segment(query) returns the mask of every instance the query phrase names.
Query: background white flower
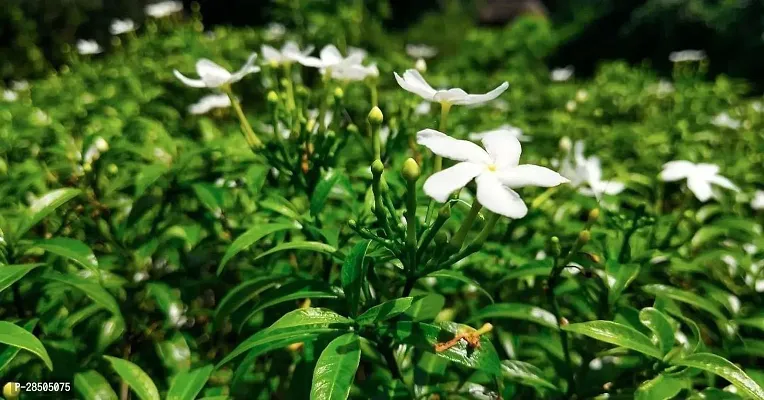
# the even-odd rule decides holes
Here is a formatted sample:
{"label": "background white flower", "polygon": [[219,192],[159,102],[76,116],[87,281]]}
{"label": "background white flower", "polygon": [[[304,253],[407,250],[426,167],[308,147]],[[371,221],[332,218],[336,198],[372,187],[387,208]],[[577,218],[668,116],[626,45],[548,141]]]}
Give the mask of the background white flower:
{"label": "background white flower", "polygon": [[342,81],[360,81],[373,76],[375,78],[379,76],[379,71],[376,64],[366,66],[358,64],[341,64],[330,69],[331,78]]}
{"label": "background white flower", "polygon": [[592,196],[598,198],[603,194],[616,195],[620,193],[626,188],[622,182],[602,180],[602,173],[601,162],[599,158],[595,156],[591,156],[587,158],[584,155],[584,142],[578,141],[574,144],[572,160],[570,152],[561,162],[560,174],[570,180],[571,185],[578,188],[579,192],[587,196]]}
{"label": "background white flower", "polygon": [[100,54],[103,50],[97,42],[93,40],[86,40],[82,39],[77,41],[77,50],[79,54],[85,55]]}
{"label": "background white flower", "polygon": [[573,76],[574,70],[574,66],[565,66],[567,67],[553,69],[550,74],[551,81],[560,82],[569,80]]}
{"label": "background white flower", "polygon": [[224,94],[211,94],[201,98],[198,102],[193,104],[188,107],[188,111],[192,114],[198,115],[206,113],[214,109],[221,108],[227,108],[231,106],[231,101],[228,95]]}
{"label": "background white flower", "polygon": [[179,12],[183,10],[183,3],[179,1],[164,1],[156,3],[145,6],[145,10],[146,14],[154,18],[162,18],[173,14]]}
{"label": "background white flower", "polygon": [[11,90],[5,90],[3,91],[3,95],[2,97],[4,101],[10,102],[14,102],[18,99],[18,95],[15,91]]}
{"label": "background white flower", "polygon": [[417,142],[431,150],[434,154],[457,161],[456,165],[434,174],[428,178],[424,185],[425,194],[440,202],[445,202],[451,193],[460,189],[474,179],[477,184],[477,199],[487,209],[495,213],[516,219],[524,217],[527,213],[528,209],[519,194],[512,189],[528,186],[552,187],[569,181],[558,173],[547,168],[529,164],[519,165],[521,145],[517,138],[505,132],[499,131],[484,135],[482,142],[485,149],[469,141],[454,139],[436,130],[426,129],[417,133]]}
{"label": "background white flower", "polygon": [[15,81],[11,81],[11,89],[15,91],[23,91],[28,89],[29,85],[28,81],[24,80],[19,80]]}
{"label": "background white flower", "polygon": [[196,64],[196,71],[201,79],[191,79],[181,74],[178,70],[174,70],[175,76],[185,84],[190,87],[201,88],[205,87],[210,88],[217,88],[229,84],[237,82],[247,75],[253,73],[257,72],[261,69],[254,64],[257,55],[253,53],[249,58],[244,66],[238,71],[232,74],[224,68],[217,64],[207,59],[201,59]]}
{"label": "background white flower", "polygon": [[277,40],[284,36],[286,29],[284,25],[277,23],[271,23],[267,25],[265,32],[265,39],[268,41],[272,41]]}
{"label": "background white flower", "polygon": [[135,23],[129,19],[114,19],[110,26],[110,33],[113,35],[119,35],[130,32],[135,31],[136,27]]}
{"label": "background white flower", "polygon": [[522,142],[526,142],[531,141],[532,137],[523,134],[523,132],[521,129],[508,124],[504,124],[495,129],[490,130],[481,132],[473,132],[468,135],[469,140],[474,141],[482,140],[485,135],[500,131],[503,131],[515,137]]}
{"label": "background white flower", "polygon": [[712,189],[712,184],[736,191],[740,190],[728,179],[718,174],[720,169],[717,165],[705,163],[700,163],[696,164],[686,160],[670,161],[665,164],[659,176],[662,181],[674,181],[686,179],[688,187],[700,202],[705,202],[714,196]]}
{"label": "background white flower", "polygon": [[764,191],[762,190],[757,190],[754,195],[754,197],[751,202],[751,207],[756,210],[760,210],[764,209]]}
{"label": "background white flower", "polygon": [[312,53],[314,49],[314,46],[309,46],[302,50],[301,50],[296,42],[292,41],[288,41],[278,50],[268,45],[261,45],[261,52],[265,62],[270,63],[278,64],[278,65],[292,62],[296,62]]}
{"label": "background white flower", "polygon": [[701,61],[706,60],[707,56],[704,50],[683,50],[681,51],[677,51],[670,53],[669,58],[670,61],[676,63],[680,62]]}
{"label": "background white flower", "polygon": [[722,112],[714,117],[711,123],[716,126],[728,128],[733,129],[739,129],[741,125],[741,120],[733,119],[727,112]]}
{"label": "background white flower", "polygon": [[431,46],[423,44],[407,44],[406,47],[406,53],[411,57],[415,59],[425,59],[434,57],[437,53],[437,49]]}
{"label": "background white flower", "polygon": [[357,52],[344,57],[334,45],[326,45],[320,52],[318,58],[309,56],[300,57],[299,62],[304,65],[310,67],[318,68],[323,70],[340,66],[360,65],[364,59],[364,54]]}
{"label": "background white flower", "polygon": [[404,72],[403,77],[394,72],[395,79],[401,87],[410,92],[418,95],[426,100],[443,104],[460,105],[468,105],[485,103],[489,101],[493,100],[503,93],[509,86],[507,82],[503,82],[500,86],[487,93],[478,95],[470,94],[459,88],[455,88],[444,90],[437,90],[427,83],[420,73],[414,69],[410,69]]}

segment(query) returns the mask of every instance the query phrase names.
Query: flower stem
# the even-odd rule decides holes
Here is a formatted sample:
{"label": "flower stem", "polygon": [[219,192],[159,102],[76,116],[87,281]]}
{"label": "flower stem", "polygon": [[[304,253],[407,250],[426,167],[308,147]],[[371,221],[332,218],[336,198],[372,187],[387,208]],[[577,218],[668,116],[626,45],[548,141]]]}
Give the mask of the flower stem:
{"label": "flower stem", "polygon": [[377,107],[378,105],[378,91],[376,82],[369,84],[370,92],[372,107]]}
{"label": "flower stem", "polygon": [[296,108],[294,89],[293,83],[291,77],[291,63],[284,63],[283,66],[285,78],[285,85],[287,93],[287,110],[290,112],[294,111]]}
{"label": "flower stem", "polygon": [[416,270],[417,240],[416,234],[417,230],[416,208],[417,206],[417,195],[416,180],[412,179],[407,182],[406,220],[407,225],[406,240],[406,246],[410,256],[408,276],[413,276]]}
{"label": "flower stem", "polygon": [[448,244],[451,246],[453,251],[457,251],[460,250],[468,233],[472,226],[479,212],[482,208],[482,206],[476,199],[472,205],[468,214],[465,218],[460,228]]}
{"label": "flower stem", "polygon": [[[439,124],[439,131],[445,133],[447,125],[447,117],[451,108],[452,104],[446,102],[441,103],[441,112]],[[434,161],[434,172],[438,172],[442,170],[442,157],[436,154]]]}
{"label": "flower stem", "polygon": [[263,146],[263,144],[254,132],[243,111],[238,100],[233,94],[229,86],[222,89],[228,96],[240,122],[241,128],[250,147],[254,150]]}
{"label": "flower stem", "polygon": [[427,229],[425,233],[422,237],[418,245],[418,249],[416,257],[417,264],[421,257],[426,250],[429,244],[433,239],[437,233],[446,222],[450,216],[450,204],[446,203],[440,210],[436,219],[431,227]]}
{"label": "flower stem", "polygon": [[[562,269],[557,269],[558,257],[554,256],[554,262],[555,268],[550,276],[548,280],[547,294],[549,302],[558,327],[561,328],[561,315],[558,301],[555,295],[554,290],[560,273]],[[568,394],[575,393],[575,383],[573,369],[568,342],[567,331],[559,329],[560,339],[565,361],[568,384]]]}
{"label": "flower stem", "polygon": [[679,208],[677,217],[672,224],[669,229],[666,235],[663,239],[658,246],[659,249],[663,249],[667,248],[670,244],[671,240],[675,234],[677,230],[680,223],[684,220],[684,216],[685,212],[691,204],[691,200],[693,196],[691,191],[687,191],[687,192]]}

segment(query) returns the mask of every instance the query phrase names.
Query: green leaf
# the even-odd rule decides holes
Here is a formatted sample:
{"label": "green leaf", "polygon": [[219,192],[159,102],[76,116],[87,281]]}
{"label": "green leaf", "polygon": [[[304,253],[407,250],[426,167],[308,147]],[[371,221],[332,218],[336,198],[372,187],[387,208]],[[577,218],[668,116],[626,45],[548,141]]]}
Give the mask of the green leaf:
{"label": "green leaf", "polygon": [[139,367],[130,361],[110,356],[102,356],[110,363],[112,367],[122,379],[137,395],[142,400],[161,400],[158,391],[154,383],[148,375]]}
{"label": "green leaf", "polygon": [[608,302],[612,308],[623,292],[638,275],[640,271],[640,266],[636,264],[621,264],[615,259],[609,259],[606,264],[606,272],[608,277],[607,281],[610,290],[608,292]]}
{"label": "green leaf", "polygon": [[217,365],[216,369],[245,352],[253,351],[259,354],[294,343],[311,340],[321,334],[337,332],[352,325],[353,321],[327,309],[319,308],[301,308],[290,312],[286,314],[269,327],[258,332],[240,344]]}
{"label": "green leaf", "polygon": [[543,276],[545,277],[550,275],[552,270],[552,259],[546,259],[529,263],[520,267],[509,270],[498,282],[500,284],[508,280],[530,277]]}
{"label": "green leaf", "polygon": [[[14,346],[9,346],[0,353],[0,378],[2,378],[7,371],[7,367],[16,356],[20,352],[21,348]],[[38,319],[32,319],[24,324],[23,327],[27,332],[32,333],[37,324]]]}
{"label": "green leaf", "polygon": [[89,246],[79,240],[67,238],[53,238],[51,239],[36,241],[33,246],[57,255],[71,260],[86,268],[93,270],[98,270],[98,261]]}
{"label": "green leaf", "polygon": [[554,329],[558,329],[558,325],[553,313],[538,307],[522,303],[500,303],[489,305],[472,314],[472,316],[466,321],[470,323],[481,320],[496,318],[504,318],[524,320],[540,324],[540,325]]}
{"label": "green leaf", "polygon": [[292,203],[283,197],[271,194],[267,199],[261,200],[258,204],[261,208],[273,211],[290,219],[296,221],[300,221],[302,218]]}
{"label": "green leaf", "polygon": [[648,307],[641,310],[639,314],[640,320],[642,324],[649,328],[653,334],[652,342],[659,347],[664,355],[668,353],[673,347],[675,337],[673,328],[666,316],[658,310],[652,307]]}
{"label": "green leaf", "polygon": [[166,370],[170,371],[172,374],[189,371],[191,368],[191,359],[192,353],[184,336],[177,331],[172,337],[160,342],[155,342],[155,346],[158,356]]}
{"label": "green leaf", "polygon": [[277,252],[291,250],[308,250],[321,253],[330,254],[335,252],[337,250],[332,246],[320,242],[308,241],[298,241],[294,242],[282,243],[256,256],[253,261]]}
{"label": "green leaf", "polygon": [[195,369],[191,371],[178,373],[172,380],[170,387],[167,394],[166,400],[194,400],[204,387],[214,368],[211,364],[204,367]]}
{"label": "green leaf", "polygon": [[348,398],[355,374],[360,362],[361,351],[358,335],[351,332],[338,337],[328,344],[319,357],[314,370],[310,400],[344,400]]}
{"label": "green leaf", "polygon": [[44,279],[55,281],[68,285],[81,291],[97,304],[106,309],[116,316],[122,317],[118,304],[112,295],[99,285],[88,280],[72,275],[66,275],[53,271],[48,271],[43,276]]}
{"label": "green leaf", "polygon": [[48,368],[49,370],[53,371],[53,364],[45,348],[38,338],[27,330],[12,323],[5,321],[0,321],[0,343],[26,350],[34,354],[42,360]]}
{"label": "green leaf", "polygon": [[414,321],[426,321],[433,320],[442,310],[445,304],[445,297],[436,293],[426,293],[418,292],[422,296],[417,295],[410,308],[404,313]]}
{"label": "green leaf", "polygon": [[360,301],[360,297],[366,270],[364,267],[364,260],[371,241],[366,240],[358,243],[352,248],[346,257],[341,270],[341,280],[346,299],[350,309],[350,315],[353,316],[357,315]]}
{"label": "green leaf", "polygon": [[654,378],[645,382],[640,385],[635,393],[635,400],[669,400],[677,396],[682,389],[691,387],[691,383],[685,378],[676,377],[666,374],[661,374]]}
{"label": "green leaf", "polygon": [[571,324],[562,327],[563,330],[584,335],[605,342],[637,351],[644,354],[660,359],[662,358],[661,350],[654,346],[648,337],[631,327],[610,321],[599,320],[587,322]]}
{"label": "green leaf", "polygon": [[191,185],[193,190],[199,200],[208,210],[214,214],[221,212],[222,198],[223,194],[221,189],[212,185],[200,183]]}
{"label": "green leaf", "polygon": [[545,378],[543,372],[538,368],[531,364],[516,360],[506,360],[502,362],[502,375],[505,379],[526,385],[541,388],[549,389],[555,391],[559,391],[559,389]]}
{"label": "green leaf", "polygon": [[642,290],[656,296],[665,296],[671,299],[689,304],[705,311],[722,320],[726,320],[726,318],[717,304],[694,293],[684,290],[661,284],[650,284],[642,287]]}
{"label": "green leaf", "polygon": [[81,193],[80,189],[66,188],[60,188],[47,193],[33,202],[30,206],[27,213],[23,218],[18,228],[15,233],[14,238],[19,239],[30,229],[51,213],[56,209]]}
{"label": "green leaf", "polygon": [[696,368],[713,373],[725,379],[734,385],[738,390],[755,399],[760,400],[764,400],[764,390],[741,369],[726,359],[711,353],[696,353],[682,359],[672,361],[673,364],[683,366]]}
{"label": "green leaf", "polygon": [[217,275],[220,275],[228,261],[240,252],[266,236],[272,233],[283,230],[292,229],[298,229],[298,227],[291,223],[276,223],[259,226],[255,226],[237,238],[226,251],[217,270]]}
{"label": "green leaf", "polygon": [[316,186],[311,198],[310,209],[311,215],[318,215],[323,209],[331,192],[332,189],[343,175],[342,173],[336,170],[332,170],[322,177]]}
{"label": "green leaf", "polygon": [[10,286],[23,277],[29,272],[35,268],[36,268],[45,264],[37,263],[39,264],[3,265],[5,266],[0,266],[0,292],[1,292]]}
{"label": "green leaf", "polygon": [[220,302],[214,313],[213,326],[220,327],[224,319],[235,312],[242,306],[255,298],[264,291],[271,288],[280,280],[285,278],[284,274],[275,276],[261,277],[243,282],[227,293]]}
{"label": "green leaf", "polygon": [[118,399],[117,395],[107,381],[101,374],[94,370],[89,370],[74,375],[74,388],[79,394],[83,400],[116,400]]}
{"label": "green leaf", "polygon": [[427,277],[441,278],[452,279],[460,281],[467,284],[475,286],[478,290],[482,293],[493,303],[494,301],[491,295],[476,282],[459,271],[447,270],[446,269],[433,272],[427,275]]}
{"label": "green leaf", "polygon": [[121,316],[117,316],[115,315],[110,318],[100,326],[99,333],[96,343],[96,350],[100,353],[107,349],[110,345],[123,338],[124,333],[126,328],[125,323]]}
{"label": "green leaf", "polygon": [[135,178],[135,189],[134,198],[140,198],[150,186],[154,184],[168,169],[168,167],[162,164],[153,164],[144,167],[138,173]]}
{"label": "green leaf", "polygon": [[360,325],[369,325],[387,320],[403,313],[411,307],[415,299],[413,296],[391,300],[370,308],[356,319],[356,322]]}

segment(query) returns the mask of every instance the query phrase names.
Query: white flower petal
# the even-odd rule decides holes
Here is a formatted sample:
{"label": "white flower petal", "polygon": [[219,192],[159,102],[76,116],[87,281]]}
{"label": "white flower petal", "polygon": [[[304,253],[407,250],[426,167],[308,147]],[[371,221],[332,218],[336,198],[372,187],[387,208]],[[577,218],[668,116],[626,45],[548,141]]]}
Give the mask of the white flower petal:
{"label": "white flower petal", "polygon": [[457,161],[468,161],[478,164],[489,165],[492,161],[488,153],[477,145],[471,142],[452,138],[441,132],[431,129],[425,129],[417,132],[417,143],[426,147],[431,150],[434,154]]}
{"label": "white flower petal", "polygon": [[435,93],[432,97],[434,101],[439,102],[446,102],[452,104],[462,104],[463,101],[468,98],[469,94],[463,90],[459,88],[454,88],[446,90],[440,90]]}
{"label": "white flower petal", "polygon": [[708,177],[709,182],[725,188],[730,190],[739,191],[739,188],[727,178],[720,175],[713,175]]}
{"label": "white flower petal", "polygon": [[699,176],[707,176],[716,175],[720,171],[720,167],[718,165],[706,163],[700,163],[695,165],[695,170],[694,175]]}
{"label": "white flower petal", "polygon": [[281,53],[276,49],[271,46],[267,45],[261,45],[261,53],[264,59],[269,62],[281,63],[283,59]]}
{"label": "white flower petal", "polygon": [[431,87],[424,79],[418,71],[410,69],[404,72],[403,77],[394,72],[394,75],[399,85],[404,89],[410,92],[418,95],[428,101],[432,101],[437,91]]}
{"label": "white flower petal", "polygon": [[231,78],[231,73],[221,66],[207,59],[202,59],[197,62],[196,67],[197,73],[206,86],[210,88],[214,88],[219,87],[227,83]]}
{"label": "white flower petal", "polygon": [[495,174],[489,173],[480,174],[476,179],[477,187],[477,199],[485,208],[493,212],[510,218],[517,219],[523,218],[527,214],[528,209],[520,196],[513,190],[502,185]]}
{"label": "white flower petal", "polygon": [[759,190],[755,192],[753,200],[751,202],[751,208],[758,210],[764,209],[764,191]]}
{"label": "white flower petal", "polygon": [[326,46],[321,50],[320,55],[321,60],[326,64],[332,64],[341,62],[343,59],[342,55],[336,46],[330,44]]}
{"label": "white flower petal", "polygon": [[206,83],[201,80],[191,79],[181,74],[178,70],[174,70],[174,75],[186,85],[190,87],[198,88],[202,88],[206,87]]}
{"label": "white flower petal", "polygon": [[257,55],[256,53],[252,53],[249,57],[247,61],[242,68],[238,71],[231,75],[228,83],[238,82],[245,76],[249,74],[259,72],[260,68],[254,65]]}
{"label": "white flower petal", "polygon": [[688,188],[690,189],[699,201],[704,202],[708,201],[712,196],[713,194],[711,186],[709,182],[700,178],[696,177],[690,177],[687,181]]}
{"label": "white flower petal", "polygon": [[469,94],[465,99],[455,102],[453,104],[471,105],[484,103],[495,99],[508,89],[509,85],[508,82],[503,82],[500,86],[489,92],[484,94],[478,95]]}
{"label": "white flower petal", "polygon": [[597,194],[603,193],[610,195],[616,195],[622,192],[625,188],[625,184],[620,182],[614,181],[597,181],[595,182],[591,182],[590,185],[593,191]]}
{"label": "white flower petal", "polygon": [[527,186],[550,187],[557,186],[561,184],[569,182],[569,180],[553,170],[543,167],[535,165],[525,164],[499,171],[497,175],[501,183],[511,188],[519,188]]}
{"label": "white flower petal", "polygon": [[521,153],[521,145],[518,139],[508,131],[502,130],[487,133],[483,136],[482,141],[483,145],[490,156],[492,163],[500,170],[512,166],[518,166]]}
{"label": "white flower petal", "polygon": [[462,188],[483,171],[485,167],[481,165],[468,162],[461,162],[456,165],[434,174],[427,179],[423,188],[425,193],[437,201],[442,203],[446,201],[451,193]]}
{"label": "white flower petal", "polygon": [[663,169],[659,176],[661,180],[666,181],[674,181],[686,178],[691,174],[695,166],[694,164],[688,161],[682,160],[668,162],[663,165]]}

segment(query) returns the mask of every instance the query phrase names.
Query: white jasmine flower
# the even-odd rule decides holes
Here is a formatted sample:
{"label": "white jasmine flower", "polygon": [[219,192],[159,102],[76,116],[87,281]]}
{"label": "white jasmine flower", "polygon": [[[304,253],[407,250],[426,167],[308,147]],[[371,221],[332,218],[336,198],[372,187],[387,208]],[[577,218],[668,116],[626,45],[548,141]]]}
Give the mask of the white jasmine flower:
{"label": "white jasmine flower", "polygon": [[751,207],[755,210],[760,210],[764,209],[764,191],[762,190],[757,190],[754,195],[754,197],[751,202]]}
{"label": "white jasmine flower", "polygon": [[446,90],[436,90],[429,85],[418,71],[411,69],[405,71],[402,77],[395,73],[393,73],[399,85],[404,89],[410,92],[418,95],[428,101],[451,105],[469,105],[485,103],[493,100],[506,91],[509,85],[506,81],[498,87],[487,93],[478,95],[470,94],[459,88],[454,88]]}
{"label": "white jasmine flower", "polygon": [[102,53],[104,51],[101,47],[96,41],[92,40],[86,40],[82,39],[77,41],[77,50],[79,54],[86,55],[90,55]]}
{"label": "white jasmine flower", "polygon": [[675,63],[684,62],[689,62],[693,61],[697,62],[705,60],[707,56],[704,50],[683,50],[681,51],[677,51],[670,53],[669,58],[670,61]]}
{"label": "white jasmine flower", "polygon": [[751,255],[755,254],[757,250],[757,246],[753,243],[743,244],[743,249],[746,253],[747,254]]}
{"label": "white jasmine flower", "polygon": [[349,56],[354,56],[364,58],[368,55],[368,53],[365,49],[349,46],[347,50]]}
{"label": "white jasmine flower", "polygon": [[271,23],[266,27],[265,36],[265,40],[272,41],[277,40],[284,36],[286,32],[286,28],[282,24],[276,23]]}
{"label": "white jasmine flower", "polygon": [[228,95],[224,94],[211,94],[203,97],[196,103],[193,104],[188,107],[188,111],[192,114],[198,115],[205,114],[214,109],[223,108],[227,108],[231,106],[231,101]]}
{"label": "white jasmine flower", "polygon": [[425,115],[430,113],[431,109],[431,103],[426,101],[422,101],[420,104],[415,107],[414,112],[415,114],[420,115]]}
{"label": "white jasmine flower", "polygon": [[171,324],[177,327],[183,326],[187,322],[187,318],[185,317],[185,313],[183,309],[179,303],[173,302],[168,309],[168,317]]}
{"label": "white jasmine flower", "polygon": [[657,95],[662,96],[667,95],[673,93],[675,89],[674,88],[673,84],[670,82],[665,80],[661,80],[654,86],[654,90]]}
{"label": "white jasmine flower", "polygon": [[242,68],[233,74],[221,66],[207,59],[201,59],[196,64],[196,71],[201,79],[191,79],[181,74],[178,70],[174,70],[174,75],[187,86],[198,88],[218,88],[225,85],[237,82],[247,75],[253,73],[260,71],[260,68],[254,65],[257,55],[253,53]]}
{"label": "white jasmine flower", "polygon": [[3,95],[2,97],[4,101],[10,102],[14,102],[18,100],[18,95],[15,91],[11,90],[5,90],[3,91]]}
{"label": "white jasmine flower", "polygon": [[97,137],[92,143],[85,153],[83,160],[85,164],[91,164],[95,161],[99,159],[102,153],[108,151],[109,146],[107,141],[101,137]]}
{"label": "white jasmine flower", "polygon": [[712,189],[712,184],[736,191],[740,190],[728,179],[718,174],[719,172],[719,167],[713,164],[703,163],[696,164],[685,160],[673,161],[664,164],[663,169],[659,176],[662,181],[675,181],[683,179],[687,179],[687,185],[699,201],[705,202],[714,197]]}
{"label": "white jasmine flower", "polygon": [[115,36],[134,31],[136,27],[135,23],[130,19],[114,19],[110,26],[110,33]]}
{"label": "white jasmine flower", "polygon": [[415,59],[426,59],[434,57],[437,53],[437,49],[431,46],[423,44],[407,44],[406,47],[406,53],[411,57]]}
{"label": "white jasmine flower", "polygon": [[503,131],[486,134],[482,139],[484,149],[469,141],[454,139],[436,130],[426,129],[417,133],[417,142],[428,148],[437,155],[460,162],[458,164],[430,176],[424,184],[425,193],[439,202],[445,202],[451,193],[460,189],[474,179],[477,184],[477,199],[487,209],[498,214],[517,219],[524,217],[527,213],[528,209],[518,193],[511,189],[530,186],[552,187],[569,181],[556,172],[546,168],[529,164],[519,165],[521,145],[517,138]]}
{"label": "white jasmine flower", "polygon": [[374,78],[379,77],[379,71],[375,63],[368,66],[364,66],[360,64],[341,64],[331,69],[331,78],[342,81],[359,81],[364,80],[367,78]]}
{"label": "white jasmine flower", "polygon": [[723,112],[714,117],[714,119],[710,122],[715,126],[733,129],[739,129],[741,125],[741,121],[736,119],[731,118],[729,114],[725,112]]}
{"label": "white jasmine flower", "polygon": [[280,65],[298,61],[302,58],[308,56],[314,50],[314,46],[309,46],[302,50],[301,50],[296,42],[292,41],[288,41],[278,50],[268,45],[261,45],[261,52],[263,57],[266,62],[271,64]]}
{"label": "white jasmine flower", "polygon": [[567,66],[563,68],[556,68],[551,71],[550,76],[551,80],[557,82],[563,82],[569,80],[573,76],[574,70],[574,66]]}
{"label": "white jasmine flower", "polygon": [[531,141],[532,137],[524,135],[521,129],[508,124],[504,124],[495,129],[481,132],[473,132],[468,135],[469,140],[474,141],[482,140],[483,137],[488,134],[499,131],[503,131],[517,138],[519,141],[524,142]]}
{"label": "white jasmine flower", "polygon": [[326,45],[321,51],[318,58],[310,56],[303,56],[297,61],[304,65],[309,67],[320,68],[323,74],[326,69],[331,69],[337,67],[342,67],[354,65],[360,65],[365,57],[363,54],[357,52],[344,57],[334,45]]}
{"label": "white jasmine flower", "polygon": [[570,152],[561,163],[560,174],[571,180],[569,182],[575,187],[579,187],[579,192],[587,196],[593,196],[599,198],[601,194],[616,195],[622,192],[626,188],[623,183],[615,181],[608,181],[602,180],[602,173],[601,162],[599,158],[595,156],[591,156],[587,158],[584,155],[584,143],[578,140],[574,145],[573,158],[571,161]]}
{"label": "white jasmine flower", "polygon": [[24,80],[20,80],[16,81],[12,81],[11,84],[11,89],[15,91],[24,91],[28,89],[29,85],[28,81]]}
{"label": "white jasmine flower", "polygon": [[164,1],[156,3],[145,6],[145,10],[146,14],[154,18],[163,18],[183,10],[183,3],[179,1]]}

